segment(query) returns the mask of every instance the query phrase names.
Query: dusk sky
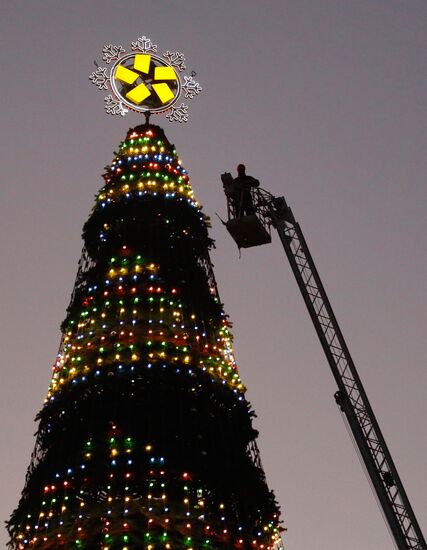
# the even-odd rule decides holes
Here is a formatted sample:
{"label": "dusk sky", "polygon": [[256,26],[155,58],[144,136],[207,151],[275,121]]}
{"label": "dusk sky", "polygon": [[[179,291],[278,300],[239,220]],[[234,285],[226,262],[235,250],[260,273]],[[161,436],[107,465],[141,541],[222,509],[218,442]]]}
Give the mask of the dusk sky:
{"label": "dusk sky", "polygon": [[[242,163],[273,195],[285,196],[301,226],[421,528],[427,536],[427,303],[427,2],[423,0],[230,0],[120,1],[4,0],[0,18],[2,86],[1,101],[1,351],[1,518],[6,519],[17,504],[34,444],[35,416],[43,405],[60,339],[59,325],[65,316],[82,247],[81,232],[102,182],[101,174],[129,128],[145,121],[136,114],[112,117],[104,113],[103,95],[88,79],[105,43],[113,43],[129,49],[132,41],[145,34],[163,50],[184,52],[188,71],[195,71],[204,92],[191,102],[189,124],[170,124],[163,115],[154,117],[178,151],[198,199],[211,219],[216,248],[211,252],[221,298],[232,321],[238,367],[256,413],[261,455],[268,482],[282,506],[285,550],[380,550],[394,547],[333,396],[337,389],[277,235],[270,245],[242,251],[242,255],[214,213],[225,216],[226,207],[219,175]],[[0,547],[6,546],[7,533],[1,530]]]}

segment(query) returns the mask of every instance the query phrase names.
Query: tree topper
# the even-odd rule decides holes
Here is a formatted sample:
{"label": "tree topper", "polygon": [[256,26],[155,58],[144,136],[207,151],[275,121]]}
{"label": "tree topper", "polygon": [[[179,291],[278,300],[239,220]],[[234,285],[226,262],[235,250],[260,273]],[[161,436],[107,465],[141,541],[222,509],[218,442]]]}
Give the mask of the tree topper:
{"label": "tree topper", "polygon": [[132,53],[127,53],[123,47],[110,44],[104,46],[102,52],[102,58],[108,65],[112,63],[111,68],[101,67],[95,62],[97,69],[89,75],[89,79],[101,90],[110,90],[110,94],[105,97],[105,109],[108,114],[123,116],[131,110],[145,115],[148,122],[151,114],[167,112],[166,118],[171,122],[188,122],[188,106],[182,102],[178,105],[179,100],[184,92],[184,99],[191,100],[203,90],[200,84],[193,79],[196,73],[192,72],[189,76],[180,74],[186,69],[184,54],[177,52],[168,51],[160,55],[157,54],[157,45],[153,44],[150,38],[143,36],[131,44]]}

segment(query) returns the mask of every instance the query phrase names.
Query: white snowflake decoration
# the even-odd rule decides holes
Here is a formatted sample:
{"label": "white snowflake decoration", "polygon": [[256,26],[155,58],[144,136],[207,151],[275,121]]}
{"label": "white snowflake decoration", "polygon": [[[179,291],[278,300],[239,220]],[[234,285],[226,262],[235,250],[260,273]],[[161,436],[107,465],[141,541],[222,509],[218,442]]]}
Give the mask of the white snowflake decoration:
{"label": "white snowflake decoration", "polygon": [[104,89],[107,90],[108,88],[107,84],[108,84],[110,80],[108,75],[107,74],[107,68],[103,67],[98,67],[97,70],[92,73],[89,77],[89,78],[100,90]]}
{"label": "white snowflake decoration", "polygon": [[141,51],[142,53],[146,53],[150,52],[155,53],[157,52],[157,45],[153,44],[153,43],[150,38],[148,38],[144,36],[138,38],[136,42],[132,42],[132,50],[135,51]]}
{"label": "white snowflake decoration", "polygon": [[190,99],[192,99],[201,92],[203,88],[194,80],[193,76],[187,77],[189,76],[184,76],[184,82],[183,87],[185,95],[185,98]]}
{"label": "white snowflake decoration", "polygon": [[117,46],[110,44],[104,46],[102,52],[103,50],[103,60],[108,64],[112,61],[117,60],[120,58],[121,54],[125,53],[125,50],[121,45]]}
{"label": "white snowflake decoration", "polygon": [[187,122],[188,120],[188,106],[187,106],[183,103],[178,107],[173,107],[168,115],[166,115],[166,118],[171,122],[175,121],[180,123]]}
{"label": "white snowflake decoration", "polygon": [[169,50],[163,54],[163,57],[168,60],[171,66],[175,67],[180,71],[182,71],[186,69],[185,62],[185,58],[183,54],[179,52],[170,52]]}
{"label": "white snowflake decoration", "polygon": [[[104,98],[105,104],[105,109],[108,114],[124,116],[131,110],[145,115],[148,121],[150,115],[165,112],[169,122],[187,122],[189,117],[188,112],[188,106],[182,103],[178,106],[178,100],[183,92],[185,99],[191,100],[202,92],[202,86],[192,78],[197,74],[193,72],[188,76],[179,74],[186,69],[184,53],[168,50],[160,56],[157,55],[157,46],[144,34],[131,43],[131,53],[127,53],[122,45],[106,44],[102,50],[102,59],[112,67],[101,67],[95,62],[97,68],[89,76],[90,81],[100,90],[110,90],[110,94]],[[153,71],[157,67],[173,67],[176,80],[166,79],[162,87],[175,95],[161,95],[157,86],[152,87]],[[146,102],[144,100],[147,96],[134,99],[132,95],[140,83],[144,84],[151,94]],[[135,61],[140,54],[149,57],[150,71],[141,69],[137,66]],[[136,80],[128,81],[124,75],[134,72]],[[155,82],[162,82],[161,76]],[[158,101],[153,105],[153,98]]]}
{"label": "white snowflake decoration", "polygon": [[124,116],[128,111],[121,102],[115,99],[110,95],[108,95],[105,99],[105,109],[108,114],[115,115],[119,115]]}

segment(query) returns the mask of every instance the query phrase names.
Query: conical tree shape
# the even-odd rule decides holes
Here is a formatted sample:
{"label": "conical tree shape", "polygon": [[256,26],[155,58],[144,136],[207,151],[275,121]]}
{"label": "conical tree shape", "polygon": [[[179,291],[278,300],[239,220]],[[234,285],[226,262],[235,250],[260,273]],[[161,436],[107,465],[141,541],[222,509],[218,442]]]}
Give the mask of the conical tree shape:
{"label": "conical tree shape", "polygon": [[96,203],[84,229],[84,249],[70,305],[62,328],[63,336],[46,403],[38,416],[39,426],[36,445],[20,502],[8,523],[12,548],[159,549],[271,548],[278,537],[278,508],[272,492],[267,488],[255,441],[258,434],[251,425],[252,412],[234,362],[229,323],[220,303],[208,251],[212,244],[207,232],[208,220],[194,198],[188,176],[160,127],[146,124],[130,131],[104,176],[105,185],[96,197]]}

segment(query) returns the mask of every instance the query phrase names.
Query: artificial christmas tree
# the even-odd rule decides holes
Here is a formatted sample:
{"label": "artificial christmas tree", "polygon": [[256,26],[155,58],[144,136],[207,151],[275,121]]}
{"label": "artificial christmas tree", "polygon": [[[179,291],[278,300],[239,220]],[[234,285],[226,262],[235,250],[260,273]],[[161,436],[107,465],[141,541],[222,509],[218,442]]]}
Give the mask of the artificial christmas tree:
{"label": "artificial christmas tree", "polygon": [[62,328],[62,341],[45,405],[38,416],[39,424],[36,445],[19,505],[8,522],[12,548],[169,549],[271,548],[279,539],[278,507],[272,492],[268,489],[256,446],[257,433],[252,426],[253,411],[246,399],[233,357],[230,325],[219,299],[209,256],[208,220],[195,200],[187,174],[161,128],[147,123],[130,130],[111,165],[104,174],[105,184],[96,196],[96,203],[83,231],[84,249],[71,301]]}

